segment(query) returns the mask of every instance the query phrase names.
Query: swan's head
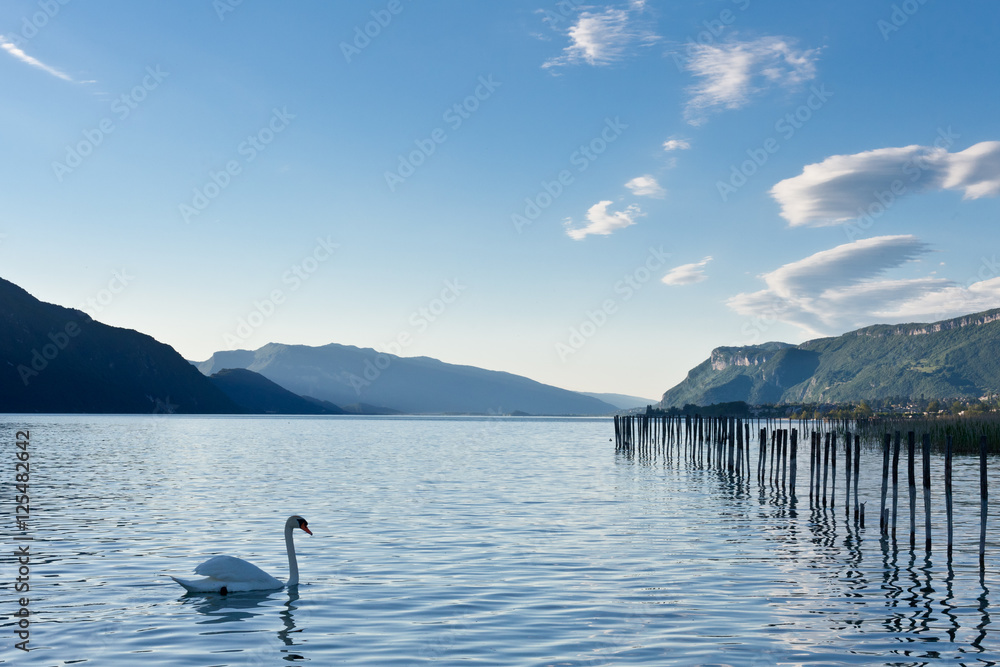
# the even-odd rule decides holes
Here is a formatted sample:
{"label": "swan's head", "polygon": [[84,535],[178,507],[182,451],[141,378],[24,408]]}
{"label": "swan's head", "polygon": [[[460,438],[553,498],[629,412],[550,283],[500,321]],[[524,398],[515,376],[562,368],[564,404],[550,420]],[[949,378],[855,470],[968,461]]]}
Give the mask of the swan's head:
{"label": "swan's head", "polygon": [[288,523],[295,525],[296,524],[301,530],[305,531],[308,535],[313,535],[312,531],[308,527],[308,523],[302,516],[294,515],[289,518]]}

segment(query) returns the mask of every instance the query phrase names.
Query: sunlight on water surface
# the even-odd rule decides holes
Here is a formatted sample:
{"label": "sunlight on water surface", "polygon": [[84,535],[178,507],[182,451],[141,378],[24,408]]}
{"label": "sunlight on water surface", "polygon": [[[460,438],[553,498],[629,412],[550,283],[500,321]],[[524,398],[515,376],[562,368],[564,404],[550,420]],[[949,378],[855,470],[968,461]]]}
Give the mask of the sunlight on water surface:
{"label": "sunlight on water surface", "polygon": [[[4,549],[0,579],[0,661],[29,665],[380,665],[560,665],[993,664],[1000,652],[994,616],[999,546],[991,537],[983,579],[978,566],[978,466],[972,458],[956,460],[956,554],[950,564],[941,548],[926,556],[920,520],[917,551],[884,549],[878,538],[877,515],[880,455],[864,452],[861,498],[868,501],[869,528],[859,530],[845,520],[842,507],[812,511],[803,496],[809,471],[799,469],[799,500],[794,507],[780,491],[675,459],[634,459],[615,453],[611,420],[504,418],[286,418],[6,416],[0,436]],[[295,534],[302,584],[291,590],[227,595],[188,595],[166,575],[189,576],[198,564],[217,553],[243,557],[280,579],[288,576],[281,526],[293,512],[305,516],[316,535]],[[13,613],[17,609],[13,474],[15,430],[31,431],[31,540],[30,654],[17,650]],[[939,461],[933,465],[935,545],[944,543]]]}

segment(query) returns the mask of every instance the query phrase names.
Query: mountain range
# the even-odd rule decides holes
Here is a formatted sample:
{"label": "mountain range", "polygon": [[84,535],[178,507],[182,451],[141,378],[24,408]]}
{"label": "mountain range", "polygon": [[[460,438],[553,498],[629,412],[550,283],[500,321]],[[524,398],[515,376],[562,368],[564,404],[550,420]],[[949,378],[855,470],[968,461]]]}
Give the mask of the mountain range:
{"label": "mountain range", "polygon": [[775,342],[749,346],[716,348],[706,360],[691,370],[682,382],[665,392],[659,405],[664,408],[738,401],[755,404],[800,403],[840,403],[899,397],[932,399],[977,398],[1000,390],[1000,308],[927,324],[873,325],[835,337],[816,339],[797,345]]}
{"label": "mountain range", "polygon": [[[475,414],[600,415],[645,402],[642,398],[605,394],[587,395],[547,385],[509,373],[447,363],[426,357],[405,358],[357,347],[334,344],[316,347],[271,343],[256,350],[220,351],[204,362],[187,362],[173,348],[137,331],[100,324],[82,311],[42,302],[14,284],[0,278],[0,412],[101,413],[177,412],[181,413],[368,414]],[[874,325],[839,336],[808,341],[799,345],[776,342],[738,347],[718,347],[678,385],[665,392],[659,406],[667,408],[741,401],[750,404],[805,403],[842,403],[891,398],[977,398],[1000,390],[1000,308],[928,324]]]}
{"label": "mountain range", "polygon": [[164,412],[234,414],[377,414],[420,413],[586,415],[611,414],[617,407],[598,399],[547,385],[513,374],[449,364],[425,357],[403,358],[370,350],[333,344],[321,347],[269,344],[255,351],[219,352],[195,367],[171,347],[137,331],[100,324],[82,311],[42,302],[13,283],[0,278],[0,412],[95,413],[141,413]]}
{"label": "mountain range", "polygon": [[405,413],[591,415],[609,414],[616,411],[616,406],[593,397],[547,385],[509,373],[447,363],[427,357],[401,357],[366,348],[332,344],[317,347],[271,343],[256,350],[221,351],[195,366],[207,376],[224,369],[239,368],[256,372],[293,393],[326,401],[341,406],[358,403],[395,409]]}

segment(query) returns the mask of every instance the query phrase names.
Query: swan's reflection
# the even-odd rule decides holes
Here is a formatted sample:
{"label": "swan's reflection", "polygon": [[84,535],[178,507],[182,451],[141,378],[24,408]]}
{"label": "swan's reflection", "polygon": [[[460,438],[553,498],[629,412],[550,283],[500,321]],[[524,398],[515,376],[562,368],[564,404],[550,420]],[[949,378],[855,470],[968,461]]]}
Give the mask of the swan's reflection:
{"label": "swan's reflection", "polygon": [[[274,602],[282,601],[278,613],[282,628],[276,632],[277,642],[273,640],[268,641],[275,649],[297,645],[292,634],[302,632],[296,624],[296,614],[301,622],[306,619],[302,616],[304,609],[297,603],[300,598],[297,585],[278,591],[260,591],[233,593],[227,595],[190,593],[181,598],[183,604],[189,604],[206,617],[199,624],[221,624],[234,623],[241,624],[256,617],[265,617],[273,613]],[[233,627],[229,629],[220,628],[206,634],[223,634],[248,632],[244,627]],[[286,658],[299,657],[288,654]]]}
{"label": "swan's reflection", "polygon": [[213,624],[244,621],[266,613],[267,607],[263,604],[274,596],[283,595],[285,591],[251,591],[225,595],[192,593],[184,595],[181,599],[183,603],[192,605],[196,610],[208,618],[197,622],[201,624]]}

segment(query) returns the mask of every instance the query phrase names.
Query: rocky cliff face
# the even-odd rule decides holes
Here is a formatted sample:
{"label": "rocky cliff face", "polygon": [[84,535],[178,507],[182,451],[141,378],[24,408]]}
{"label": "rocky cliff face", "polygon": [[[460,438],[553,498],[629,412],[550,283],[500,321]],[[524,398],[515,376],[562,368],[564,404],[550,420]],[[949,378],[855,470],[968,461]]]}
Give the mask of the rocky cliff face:
{"label": "rocky cliff face", "polygon": [[938,399],[973,398],[1000,391],[1000,319],[1000,308],[937,322],[871,326],[835,337],[816,339],[795,346],[779,343],[740,347],[721,347],[713,350],[709,358],[691,370],[686,379],[665,393],[661,402],[663,407],[742,401],[750,404],[816,402],[847,402],[900,397]]}
{"label": "rocky cliff face", "polygon": [[1000,320],[1000,308],[980,313],[951,319],[929,324],[879,325],[860,329],[855,332],[857,336],[914,336],[925,335],[938,332],[985,325]]}
{"label": "rocky cliff face", "polygon": [[720,347],[713,350],[709,359],[712,370],[721,371],[732,366],[744,367],[761,366],[771,360],[777,352],[792,346],[787,344],[771,342],[760,345],[737,347]]}

